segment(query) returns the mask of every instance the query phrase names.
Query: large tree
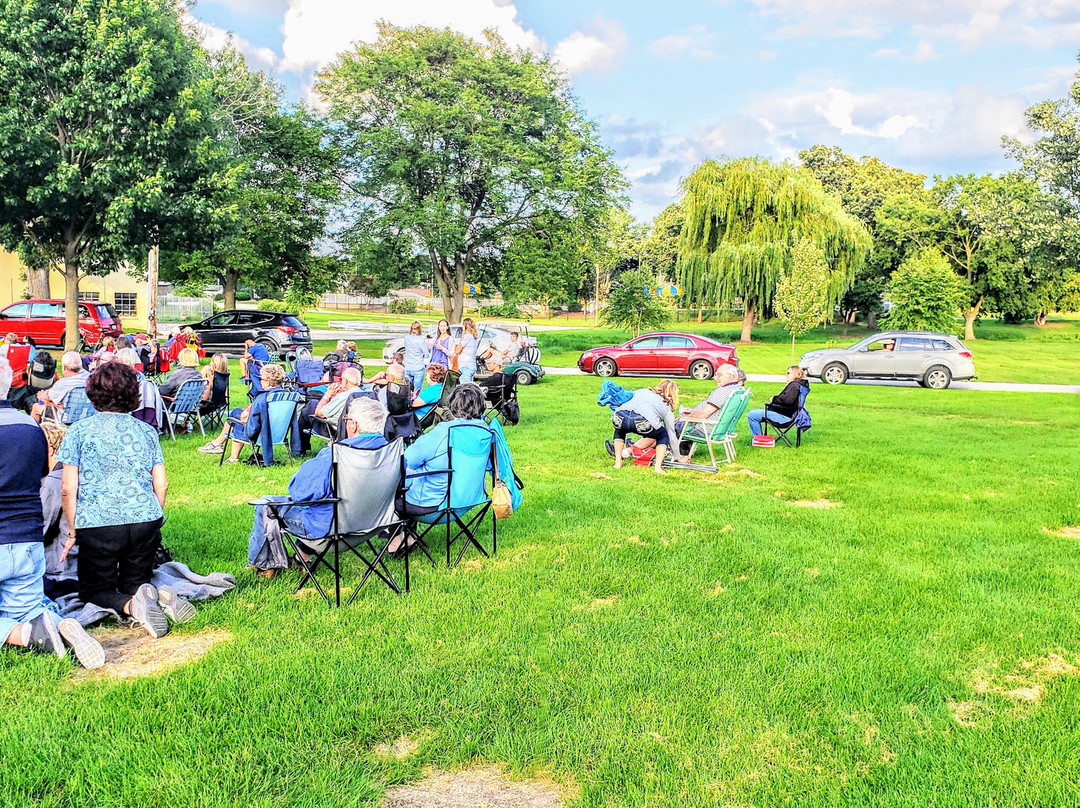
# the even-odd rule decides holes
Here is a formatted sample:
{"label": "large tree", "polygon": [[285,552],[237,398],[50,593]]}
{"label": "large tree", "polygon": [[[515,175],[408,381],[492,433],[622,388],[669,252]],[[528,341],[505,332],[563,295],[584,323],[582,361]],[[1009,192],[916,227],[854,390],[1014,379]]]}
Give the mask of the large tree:
{"label": "large tree", "polygon": [[327,291],[314,286],[333,283],[337,274],[328,274],[315,255],[323,245],[331,209],[340,196],[338,149],[327,142],[327,131],[322,119],[301,108],[283,108],[280,88],[263,73],[249,69],[242,55],[231,45],[210,54],[216,111],[229,168],[236,180],[227,199],[235,214],[230,226],[218,234],[204,249],[168,254],[163,264],[163,277],[177,281],[222,280],[225,308],[235,308],[237,288],[242,281],[258,287],[287,288],[290,284],[305,288],[309,294]]}
{"label": "large tree", "polygon": [[917,194],[924,187],[925,177],[889,165],[877,158],[867,156],[857,159],[843,152],[840,148],[817,145],[798,154],[802,165],[820,181],[825,189],[839,198],[845,211],[859,219],[869,232],[873,241],[873,251],[857,273],[852,287],[844,294],[841,305],[846,320],[851,320],[857,311],[864,313],[871,329],[876,328],[877,319],[882,307],[882,295],[892,273],[906,256],[903,247],[882,236],[877,229],[876,212],[887,197],[899,193]]}
{"label": "large tree", "polygon": [[770,309],[780,276],[791,267],[794,245],[799,238],[808,238],[822,250],[829,269],[829,303],[836,304],[848,288],[870,249],[871,239],[859,221],[843,210],[838,199],[827,193],[809,171],[784,163],[776,164],[757,157],[722,162],[705,161],[683,182],[685,219],[679,245],[678,275],[689,304],[729,304],[741,299],[745,309],[740,341],[750,343],[754,318]]}
{"label": "large tree", "polygon": [[232,180],[228,173],[216,171],[219,148],[213,123],[211,86],[196,44],[183,32],[179,0],[0,0],[0,168],[0,239],[6,247],[25,250],[63,268],[67,319],[66,348],[77,344],[77,298],[80,273],[103,274],[195,220],[216,221],[228,216],[217,193]]}
{"label": "large tree", "polygon": [[448,320],[458,322],[463,314],[463,287],[477,261],[508,246],[513,236],[540,218],[555,215],[570,219],[595,219],[620,184],[620,175],[553,64],[529,52],[511,49],[492,32],[480,43],[446,29],[400,28],[382,23],[377,41],[357,45],[319,75],[315,84],[339,129],[353,196],[352,224],[360,230],[382,227],[411,236],[428,255]]}
{"label": "large tree", "polygon": [[499,283],[504,299],[510,302],[530,302],[539,304],[542,317],[550,316],[552,306],[565,304],[577,299],[577,293],[588,270],[583,254],[587,242],[585,235],[575,222],[558,216],[550,216],[537,219],[525,230],[517,234],[501,260],[501,275]]}

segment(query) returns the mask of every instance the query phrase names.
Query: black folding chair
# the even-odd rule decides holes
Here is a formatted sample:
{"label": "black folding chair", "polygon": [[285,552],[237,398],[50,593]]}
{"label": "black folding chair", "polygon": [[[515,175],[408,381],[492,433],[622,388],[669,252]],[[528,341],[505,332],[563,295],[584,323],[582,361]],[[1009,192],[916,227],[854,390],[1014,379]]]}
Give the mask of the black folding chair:
{"label": "black folding chair", "polygon": [[201,409],[203,420],[208,427],[215,428],[220,428],[223,424],[230,411],[230,374],[215,371],[211,386],[210,398],[201,404]]}
{"label": "black folding chair", "polygon": [[459,384],[460,373],[456,371],[447,371],[444,380],[439,400],[419,422],[420,430],[424,431],[437,424],[451,419],[449,412],[449,398]]}
{"label": "black folding chair", "polygon": [[517,374],[504,374],[502,385],[494,388],[485,387],[485,395],[490,406],[484,417],[489,423],[493,418],[498,417],[502,425],[516,425],[520,419],[520,410],[517,392]]}
{"label": "black folding chair", "polygon": [[[328,606],[341,606],[342,563],[352,555],[363,564],[364,574],[346,603],[350,605],[373,574],[398,595],[403,591],[385,562],[390,543],[405,532],[405,521],[397,516],[396,504],[403,491],[404,460],[402,443],[398,440],[379,449],[361,449],[338,443],[331,444],[331,498],[305,502],[268,502],[267,506],[282,525],[282,535],[293,549],[295,558],[304,570],[295,593],[310,580]],[[315,539],[291,531],[280,515],[283,508],[301,508],[328,504],[333,506],[331,530],[327,536]],[[323,567],[333,574],[333,602],[316,575]],[[410,585],[407,564],[405,592]]]}
{"label": "black folding chair", "polygon": [[787,434],[792,428],[796,430],[795,448],[801,447],[801,439],[803,433],[811,427],[799,425],[800,416],[805,408],[805,401],[810,389],[806,387],[800,391],[799,407],[794,416],[789,416],[772,410],[773,416],[782,419],[788,419],[778,423],[769,420],[770,410],[768,402],[764,405],[765,414],[762,424],[762,433],[768,435],[770,426],[774,429],[778,437],[791,447],[792,443]]}
{"label": "black folding chair", "polygon": [[[495,482],[496,448],[494,434],[487,428],[478,424],[459,424],[450,426],[447,435],[447,468],[406,474],[405,481],[444,474],[446,478],[446,493],[436,512],[410,518],[407,528],[410,537],[426,552],[426,537],[439,526],[444,526],[446,561],[448,567],[459,564],[471,545],[485,557],[497,554],[497,535],[496,520],[491,513],[492,538],[490,554],[476,537],[484,518],[491,510],[491,498],[486,488],[486,475],[491,474],[492,488]],[[486,441],[486,448],[479,454],[464,443],[465,430],[478,430],[485,434],[480,440],[481,446]],[[456,559],[451,563],[451,547],[460,540],[462,545]],[[406,549],[406,560],[411,550]]]}

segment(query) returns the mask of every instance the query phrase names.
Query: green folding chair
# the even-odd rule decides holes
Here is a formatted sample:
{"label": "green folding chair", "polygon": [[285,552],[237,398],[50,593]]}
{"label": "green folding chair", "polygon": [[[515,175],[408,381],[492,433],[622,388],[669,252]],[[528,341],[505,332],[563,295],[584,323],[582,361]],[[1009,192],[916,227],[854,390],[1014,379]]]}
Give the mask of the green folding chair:
{"label": "green folding chair", "polygon": [[[723,462],[733,462],[735,458],[734,440],[737,435],[735,428],[747,409],[751,392],[745,389],[739,389],[729,398],[716,421],[709,427],[708,419],[688,417],[683,419],[682,433],[677,436],[680,441],[686,441],[697,445],[705,445],[710,455],[710,464],[680,463],[670,460],[665,460],[665,467],[703,471],[713,473],[719,471],[714,446],[719,445],[723,447],[725,453]],[[690,429],[691,427],[703,427],[699,430]],[[677,447],[673,447],[673,455]]]}

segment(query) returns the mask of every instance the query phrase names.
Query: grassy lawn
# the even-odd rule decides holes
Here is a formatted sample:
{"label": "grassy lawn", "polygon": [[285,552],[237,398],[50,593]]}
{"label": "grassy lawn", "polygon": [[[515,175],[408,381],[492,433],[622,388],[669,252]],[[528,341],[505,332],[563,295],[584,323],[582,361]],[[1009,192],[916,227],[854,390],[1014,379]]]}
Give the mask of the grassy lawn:
{"label": "grassy lawn", "polygon": [[[410,596],[367,587],[352,607],[330,612],[313,596],[293,597],[294,573],[265,582],[244,569],[251,497],[282,490],[296,466],[218,468],[216,459],[195,454],[196,436],[165,443],[170,482],[165,543],[197,571],[234,571],[241,585],[176,633],[228,630],[232,637],[198,661],[157,676],[119,681],[79,681],[67,662],[0,651],[0,806],[272,806],[377,805],[386,786],[419,778],[426,763],[445,768],[497,761],[521,776],[542,771],[580,788],[581,806],[1071,806],[1080,800],[1080,599],[1080,541],[1053,533],[1080,520],[1080,405],[1075,397],[818,386],[809,401],[815,424],[801,449],[752,450],[740,435],[738,467],[717,475],[612,468],[601,442],[611,433],[592,378],[558,377],[521,391],[523,421],[507,435],[526,488],[524,508],[500,526],[499,557],[449,571],[418,566]],[[372,749],[406,733],[420,743],[413,757],[383,760]],[[707,383],[686,383],[686,398],[705,394]],[[758,405],[779,387],[753,385]]]}

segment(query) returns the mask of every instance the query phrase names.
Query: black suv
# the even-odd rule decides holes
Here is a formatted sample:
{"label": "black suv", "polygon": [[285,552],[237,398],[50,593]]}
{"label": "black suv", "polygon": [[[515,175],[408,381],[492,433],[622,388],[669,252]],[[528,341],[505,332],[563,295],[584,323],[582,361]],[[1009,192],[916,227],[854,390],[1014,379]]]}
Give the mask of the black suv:
{"label": "black suv", "polygon": [[277,312],[249,310],[228,310],[189,326],[201,337],[203,349],[214,351],[223,351],[242,355],[246,340],[252,339],[265,346],[271,352],[289,351],[301,348],[313,349],[309,326],[295,315]]}

